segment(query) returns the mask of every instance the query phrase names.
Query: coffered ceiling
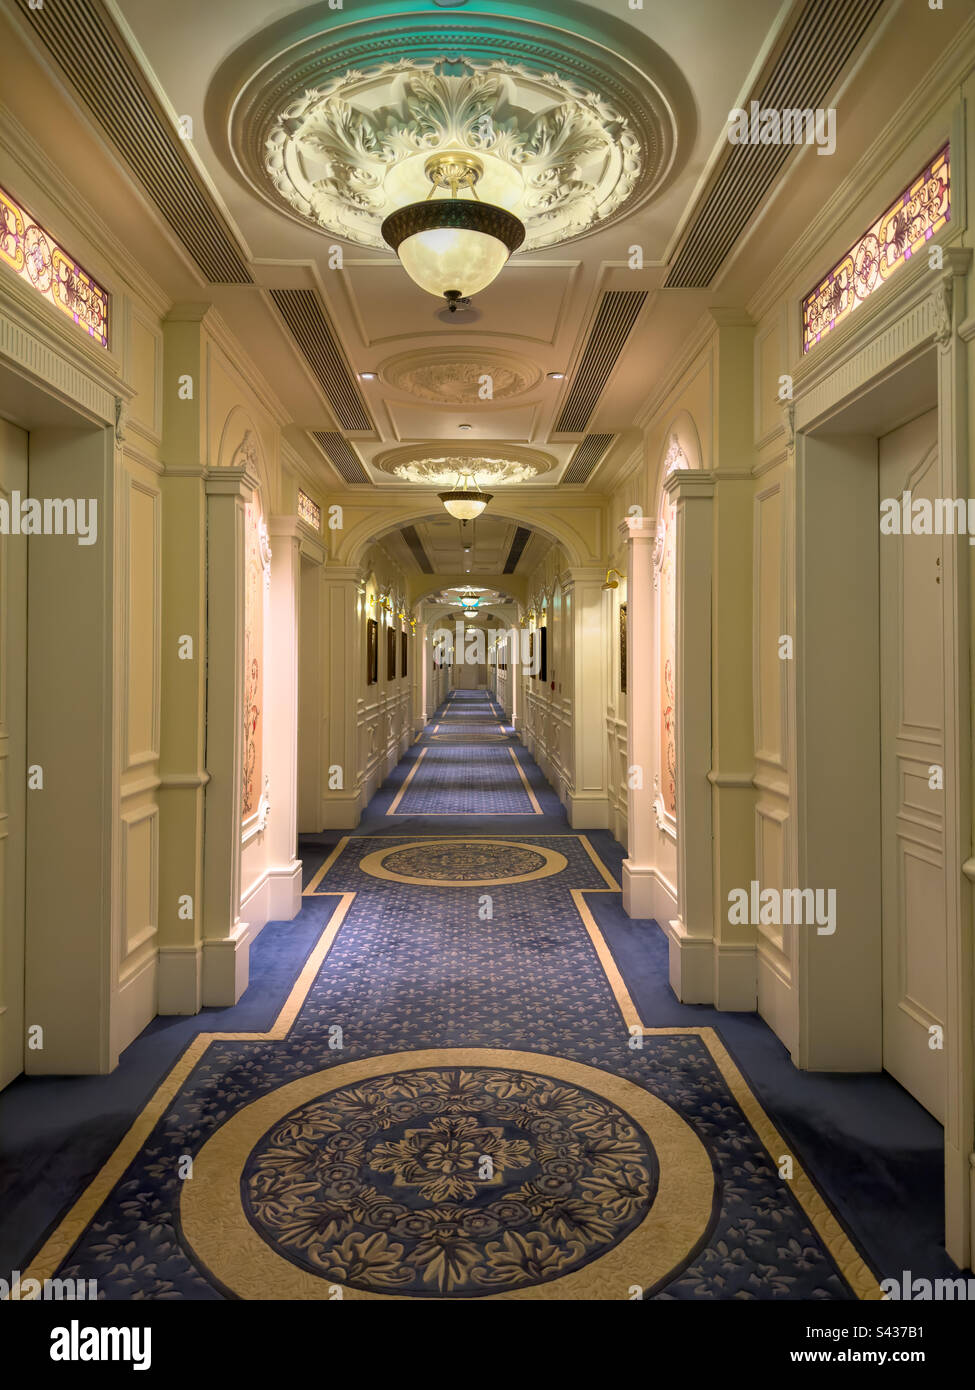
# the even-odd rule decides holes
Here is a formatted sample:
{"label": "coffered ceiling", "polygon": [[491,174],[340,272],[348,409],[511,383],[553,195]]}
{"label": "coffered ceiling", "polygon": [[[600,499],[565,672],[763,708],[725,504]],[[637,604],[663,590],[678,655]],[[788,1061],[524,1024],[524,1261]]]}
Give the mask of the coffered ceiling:
{"label": "coffered ceiling", "polygon": [[[344,8],[253,0],[63,0],[34,9],[28,0],[12,0],[0,17],[5,101],[55,162],[64,158],[121,241],[132,246],[172,301],[213,300],[293,419],[288,438],[331,490],[425,489],[435,510],[433,475],[479,459],[499,497],[522,489],[605,490],[632,447],[632,422],[709,307],[743,307],[843,179],[962,20],[943,14],[940,29],[910,0],[644,0],[643,6],[502,0],[345,0]],[[526,243],[492,284],[454,316],[410,279],[377,233],[383,214],[416,195],[425,152],[459,142],[485,160],[485,187],[515,206],[527,229]],[[728,112],[755,96],[775,94],[791,104],[836,103],[842,137],[832,158],[727,144]],[[478,522],[472,573],[501,573],[520,528],[490,513]],[[440,516],[412,528],[437,572],[459,570],[457,523]],[[422,573],[416,545],[399,533],[387,539],[410,569]],[[537,561],[545,542],[536,532],[524,544],[518,568]],[[119,198],[119,169],[134,177],[140,198]]]}

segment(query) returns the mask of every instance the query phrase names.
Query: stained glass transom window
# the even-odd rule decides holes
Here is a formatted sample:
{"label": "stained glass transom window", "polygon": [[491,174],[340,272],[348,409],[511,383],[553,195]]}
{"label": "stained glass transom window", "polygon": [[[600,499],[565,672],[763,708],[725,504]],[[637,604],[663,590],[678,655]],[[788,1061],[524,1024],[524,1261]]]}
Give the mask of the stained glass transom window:
{"label": "stained glass transom window", "polygon": [[321,507],[299,488],[297,502],[297,509],[299,518],[316,531],[321,531]]}
{"label": "stained glass transom window", "polygon": [[950,171],[949,146],[945,146],[932,162],[884,212],[821,282],[803,300],[803,352],[807,351],[837,326],[902,264],[909,259],[950,220]]}
{"label": "stained glass transom window", "polygon": [[80,326],[103,347],[108,347],[108,294],[48,233],[44,231],[10,195],[0,188],[0,259],[31,285],[59,310]]}

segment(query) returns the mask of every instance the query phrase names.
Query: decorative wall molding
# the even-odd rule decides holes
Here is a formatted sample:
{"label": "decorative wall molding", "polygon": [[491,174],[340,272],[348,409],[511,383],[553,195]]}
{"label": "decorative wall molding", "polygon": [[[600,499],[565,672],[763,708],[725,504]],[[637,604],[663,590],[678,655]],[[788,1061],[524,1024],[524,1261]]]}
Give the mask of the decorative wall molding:
{"label": "decorative wall molding", "polygon": [[875,297],[884,301],[871,314],[872,298],[835,334],[843,336],[832,354],[828,353],[829,339],[824,346],[826,355],[814,371],[795,374],[795,429],[805,431],[828,416],[837,407],[874,383],[877,379],[931,343],[947,346],[951,338],[952,277],[967,273],[973,252],[955,249],[944,252],[945,270],[932,291],[927,263],[919,262],[918,268],[904,268],[899,279]]}
{"label": "decorative wall molding", "polygon": [[[67,357],[60,342],[45,341],[38,332],[28,329],[0,305],[0,356],[22,374],[32,379],[43,389],[80,410],[92,420],[116,427],[116,393],[121,387],[113,378],[110,389]],[[4,298],[4,286],[0,284],[0,301]]]}

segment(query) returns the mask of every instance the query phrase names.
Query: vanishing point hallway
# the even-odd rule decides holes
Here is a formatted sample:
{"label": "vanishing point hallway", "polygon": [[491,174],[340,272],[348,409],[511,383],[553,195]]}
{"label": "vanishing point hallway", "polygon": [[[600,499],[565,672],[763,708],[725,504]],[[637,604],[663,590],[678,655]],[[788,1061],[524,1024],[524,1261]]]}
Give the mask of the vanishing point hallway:
{"label": "vanishing point hallway", "polygon": [[[269,924],[255,946],[250,987],[236,1007],[191,1020],[162,1019],[131,1047],[114,1076],[82,1081],[89,1112],[81,1148],[70,1109],[55,1119],[66,1082],[50,1079],[32,1128],[14,1085],[2,1102],[30,1133],[21,1156],[33,1182],[19,1234],[22,1242],[72,1196],[24,1277],[97,1279],[101,1298],[320,1299],[339,1283],[346,1298],[869,1299],[880,1297],[874,1269],[906,1257],[940,1274],[936,1198],[919,1230],[891,1229],[882,1209],[938,1174],[937,1129],[892,1081],[803,1077],[784,1090],[785,1052],[759,1020],[678,1005],[666,989],[659,929],[630,924],[619,909],[620,846],[604,831],[576,833],[495,700],[484,691],[455,691],[427,725],[354,832],[305,843],[303,908],[292,924]],[[866,1134],[859,1106],[866,1099],[903,1146],[893,1157]],[[650,930],[657,942],[648,955],[635,936]],[[132,1101],[151,1075],[155,1081],[143,1105]]]}

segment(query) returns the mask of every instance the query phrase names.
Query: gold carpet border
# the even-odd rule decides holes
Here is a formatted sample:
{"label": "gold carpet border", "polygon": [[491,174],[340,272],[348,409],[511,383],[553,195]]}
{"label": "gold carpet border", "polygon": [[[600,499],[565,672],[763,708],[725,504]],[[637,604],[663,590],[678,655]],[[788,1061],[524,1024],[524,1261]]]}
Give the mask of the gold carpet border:
{"label": "gold carpet border", "polygon": [[32,1278],[42,1282],[52,1277],[145,1143],[154,1127],[211,1044],[220,1041],[276,1041],[286,1039],[356,895],[353,891],[327,895],[340,899],[330,919],[304,964],[270,1030],[266,1032],[202,1032],[192,1041],[157,1087],[113,1152],[82,1194],[67,1212],[21,1277],[22,1282]]}
{"label": "gold carpet border", "polygon": [[[523,883],[560,874],[567,868],[568,860],[559,852],[526,842],[489,838],[466,839],[460,842],[455,837],[450,839],[423,839],[405,844],[396,844],[371,853],[360,860],[358,866],[361,871],[380,879],[409,885],[439,888],[473,888]],[[415,877],[398,874],[386,868],[383,859],[407,849],[428,848],[441,844],[457,846],[459,842],[465,846],[488,845],[533,851],[543,857],[544,863],[539,869],[526,873],[503,877],[451,880]]]}
{"label": "gold carpet border", "polygon": [[[356,896],[354,892],[315,892],[318,884],[352,838],[341,838],[303,893],[312,896],[332,896],[341,899],[268,1033],[201,1033],[174,1064],[98,1173],[71,1207],[20,1278],[43,1281],[52,1277],[148,1138],[150,1132],[210,1044],[215,1041],[279,1040],[285,1038]],[[652,1029],[643,1024],[601,932],[584,899],[584,893],[618,891],[607,889],[571,889],[572,899],[593,944],[628,1030],[635,1025],[644,1036],[695,1035],[700,1037],[763,1146],[777,1167],[778,1156],[790,1151],[725,1048],[716,1030],[709,1027],[675,1027]],[[794,1153],[793,1194],[856,1296],[862,1300],[880,1300],[884,1297],[877,1281]],[[600,858],[585,836],[578,835],[595,862]],[[553,833],[532,838],[566,838]],[[604,878],[613,883],[609,870],[603,865]],[[367,835],[355,838],[386,838],[390,836]]]}
{"label": "gold carpet border", "polygon": [[532,808],[531,812],[455,812],[399,812],[398,808],[428,750],[429,745],[423,748],[401,787],[385,813],[386,817],[399,814],[414,817],[450,816],[452,818],[490,816],[516,816],[528,814],[539,815],[544,814],[535,794],[513,749],[509,744],[508,751],[514,763]]}
{"label": "gold carpet border", "polygon": [[669,1104],[623,1077],[560,1057],[499,1049],[456,1048],[397,1053],[354,1061],[304,1076],[256,1100],[226,1121],[209,1139],[194,1159],[194,1177],[180,1189],[181,1229],[199,1263],[236,1294],[247,1300],[329,1300],[335,1287],[341,1287],[343,1298],[377,1301],[417,1301],[416,1295],[360,1290],[300,1268],[268,1244],[248,1221],[241,1199],[241,1178],[248,1155],[273,1125],[296,1108],[334,1090],[388,1073],[434,1067],[487,1067],[543,1074],[589,1090],[621,1108],[645,1133],[658,1159],[659,1181],[655,1199],[643,1221],[619,1243],[583,1267],[553,1280],[509,1291],[452,1299],[445,1295],[430,1301],[472,1302],[517,1300],[628,1300],[633,1286],[651,1289],[688,1258],[708,1228],[712,1213],[714,1178],[710,1156],[694,1129]]}
{"label": "gold carpet border", "polygon": [[801,1166],[797,1156],[781,1136],[727,1050],[717,1031],[711,1027],[647,1027],[642,1021],[604,937],[584,898],[584,893],[610,891],[572,889],[571,896],[589,935],[629,1032],[636,1030],[645,1037],[684,1034],[696,1035],[702,1039],[734,1097],[777,1169],[781,1156],[788,1155],[793,1158],[793,1178],[788,1182],[793,1194],[857,1298],[864,1300],[882,1300],[884,1296],[876,1278],[862,1258],[815,1184]]}

